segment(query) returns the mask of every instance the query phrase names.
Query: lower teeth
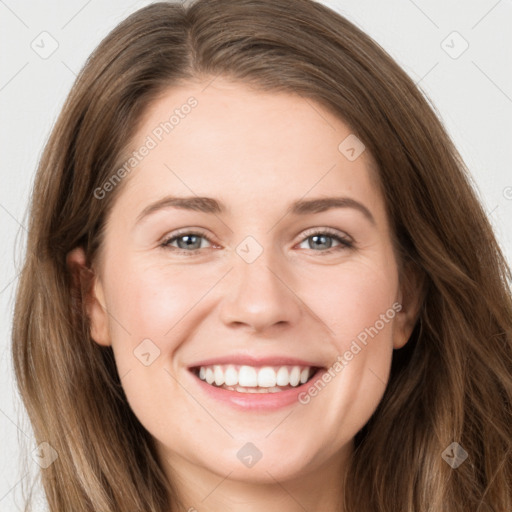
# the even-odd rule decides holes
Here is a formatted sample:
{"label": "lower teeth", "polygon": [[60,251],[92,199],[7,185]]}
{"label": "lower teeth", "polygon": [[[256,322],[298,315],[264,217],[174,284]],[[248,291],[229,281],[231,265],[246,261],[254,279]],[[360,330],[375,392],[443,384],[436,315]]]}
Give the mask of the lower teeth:
{"label": "lower teeth", "polygon": [[277,386],[268,388],[256,387],[229,386],[224,385],[220,386],[214,386],[219,387],[223,389],[245,393],[274,393],[283,391],[287,389],[291,389],[293,386],[279,387]]}

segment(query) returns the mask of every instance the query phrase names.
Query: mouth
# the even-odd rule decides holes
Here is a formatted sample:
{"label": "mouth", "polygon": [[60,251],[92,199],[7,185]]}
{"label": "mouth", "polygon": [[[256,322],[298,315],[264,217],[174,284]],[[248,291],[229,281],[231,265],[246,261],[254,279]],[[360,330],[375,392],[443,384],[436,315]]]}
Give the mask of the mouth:
{"label": "mouth", "polygon": [[233,392],[251,394],[258,394],[279,393],[298,388],[306,384],[313,379],[322,368],[314,366],[286,365],[272,366],[256,366],[229,364],[217,364],[213,365],[198,366],[189,368],[192,374],[211,387]]}

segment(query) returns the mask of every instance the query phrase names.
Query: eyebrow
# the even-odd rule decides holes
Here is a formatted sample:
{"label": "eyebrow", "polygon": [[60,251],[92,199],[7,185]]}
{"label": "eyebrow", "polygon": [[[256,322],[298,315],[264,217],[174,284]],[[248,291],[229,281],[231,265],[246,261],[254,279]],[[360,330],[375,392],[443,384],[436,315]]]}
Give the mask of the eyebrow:
{"label": "eyebrow", "polygon": [[[155,212],[167,208],[175,208],[212,214],[221,214],[227,212],[223,203],[213,198],[196,196],[178,197],[167,196],[149,205],[137,216],[136,223]],[[327,197],[307,200],[297,200],[291,204],[286,213],[294,215],[304,215],[323,212],[335,208],[351,208],[355,209],[361,213],[374,225],[376,224],[375,219],[369,209],[361,203],[349,197]]]}

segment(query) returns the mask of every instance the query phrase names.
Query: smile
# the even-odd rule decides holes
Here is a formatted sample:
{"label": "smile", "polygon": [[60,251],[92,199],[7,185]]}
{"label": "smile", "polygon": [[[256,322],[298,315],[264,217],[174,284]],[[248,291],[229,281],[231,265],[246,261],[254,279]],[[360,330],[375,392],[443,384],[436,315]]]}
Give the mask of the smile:
{"label": "smile", "polygon": [[319,368],[312,366],[285,365],[277,366],[257,366],[226,364],[203,366],[191,368],[192,372],[201,380],[214,387],[241,393],[276,393],[295,388],[304,384],[314,377]]}

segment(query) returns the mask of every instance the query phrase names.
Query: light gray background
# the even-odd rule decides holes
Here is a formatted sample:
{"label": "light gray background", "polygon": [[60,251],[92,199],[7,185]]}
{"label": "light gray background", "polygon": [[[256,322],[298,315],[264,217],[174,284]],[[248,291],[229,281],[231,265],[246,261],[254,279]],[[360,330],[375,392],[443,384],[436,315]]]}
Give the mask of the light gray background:
{"label": "light gray background", "polygon": [[[106,34],[130,13],[151,1],[49,0],[43,3],[17,0],[0,0],[0,44],[2,60],[0,67],[0,184],[0,319],[0,511],[12,512],[21,509],[21,484],[29,481],[26,471],[19,463],[21,441],[31,450],[35,448],[28,424],[15,389],[10,358],[10,333],[14,294],[24,246],[27,202],[35,170],[41,151],[76,75],[88,56]],[[508,0],[435,1],[419,0],[332,0],[323,2],[341,13],[368,33],[388,51],[419,85],[438,111],[472,173],[482,200],[509,261],[512,261],[512,34],[512,2]],[[51,50],[54,38],[59,46],[51,56],[43,59],[31,46],[38,48],[40,53]],[[39,467],[29,457],[28,469],[34,474]],[[467,41],[469,47],[459,56]]]}

